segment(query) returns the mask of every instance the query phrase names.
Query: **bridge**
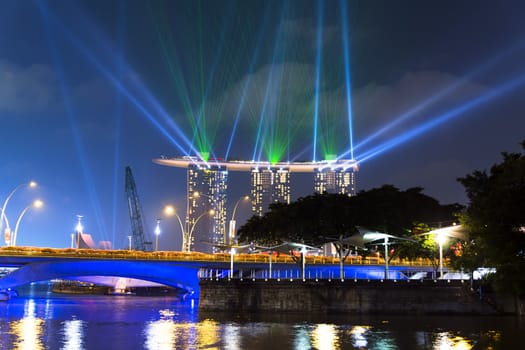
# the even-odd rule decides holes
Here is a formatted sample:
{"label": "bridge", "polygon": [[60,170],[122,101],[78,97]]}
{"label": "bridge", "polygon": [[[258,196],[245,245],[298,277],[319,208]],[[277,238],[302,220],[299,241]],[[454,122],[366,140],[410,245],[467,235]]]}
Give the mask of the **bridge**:
{"label": "bridge", "polygon": [[[15,288],[29,283],[56,279],[75,280],[97,277],[121,277],[152,282],[180,289],[186,293],[199,293],[199,278],[278,279],[282,278],[291,279],[333,279],[340,278],[338,258],[323,256],[306,256],[304,274],[301,266],[294,258],[288,255],[271,256],[267,254],[207,254],[195,252],[150,252],[119,250],[63,249],[28,247],[2,247],[0,251],[0,266],[17,268],[0,279],[0,289]],[[346,278],[359,279],[384,279],[385,269],[381,258],[352,256],[345,261],[344,272]],[[429,272],[434,270],[429,261],[404,262],[395,260],[390,264],[389,279],[404,279],[417,272]]]}

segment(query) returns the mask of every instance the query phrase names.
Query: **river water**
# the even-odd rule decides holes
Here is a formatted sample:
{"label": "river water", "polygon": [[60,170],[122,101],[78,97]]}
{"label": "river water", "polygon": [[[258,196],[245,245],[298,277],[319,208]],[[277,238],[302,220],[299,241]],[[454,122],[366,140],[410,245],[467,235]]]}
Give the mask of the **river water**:
{"label": "river water", "polygon": [[463,349],[521,349],[525,340],[525,320],[511,316],[500,317],[446,316],[341,315],[330,317],[322,315],[295,314],[291,315],[269,314],[244,314],[204,313],[198,311],[197,301],[181,301],[174,297],[112,296],[90,295],[63,295],[39,292],[25,294],[6,302],[0,302],[0,349],[127,349],[263,349],[267,350],[288,349]]}

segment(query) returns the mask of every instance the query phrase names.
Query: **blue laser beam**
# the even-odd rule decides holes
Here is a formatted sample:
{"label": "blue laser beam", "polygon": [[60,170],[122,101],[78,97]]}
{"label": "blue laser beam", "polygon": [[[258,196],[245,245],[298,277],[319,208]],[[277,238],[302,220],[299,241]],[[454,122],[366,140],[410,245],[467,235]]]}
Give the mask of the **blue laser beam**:
{"label": "blue laser beam", "polygon": [[[354,146],[354,150],[356,150],[375,139],[399,124],[417,115],[432,104],[449,95],[457,89],[464,85],[483,72],[491,68],[505,58],[516,52],[518,50],[522,49],[524,45],[524,41],[519,42],[519,43],[497,53],[498,54],[485,62],[474,70],[455,82],[440,90],[435,94],[429,97],[398,116],[391,122],[387,124]],[[352,151],[348,150],[345,154],[341,155],[342,158],[346,156]]]}
{"label": "blue laser beam", "polygon": [[342,29],[342,34],[344,54],[345,78],[347,109],[348,130],[349,144],[350,156],[352,160],[354,158],[353,137],[353,122],[352,109],[351,88],[351,84],[350,57],[350,51],[347,15],[347,2],[344,0],[340,0],[341,15]]}
{"label": "blue laser beam", "polygon": [[321,55],[322,48],[322,37],[323,15],[323,10],[322,1],[318,0],[317,3],[318,10],[317,17],[318,25],[317,29],[316,38],[316,49],[317,47],[316,56],[315,79],[315,89],[313,131],[313,149],[312,160],[316,162],[317,144],[318,123],[319,115],[320,75],[321,74],[322,54]]}
{"label": "blue laser beam", "polygon": [[98,230],[104,239],[108,237],[104,220],[101,210],[100,201],[94,183],[93,177],[86,158],[86,153],[79,130],[77,126],[76,116],[67,87],[67,81],[62,66],[62,62],[55,42],[52,35],[46,5],[40,0],[38,4],[43,20],[49,47],[51,53],[60,87],[61,93],[64,99],[64,104],[70,127],[72,133],[76,151],[82,170],[85,182],[87,187],[90,200],[95,216],[95,221],[97,222]]}
{"label": "blue laser beam", "polygon": [[[115,99],[115,141],[114,158],[113,181],[113,197],[112,216],[113,218],[111,243],[114,244],[116,238],[117,224],[117,214],[118,198],[120,198],[119,192],[120,186],[118,186],[121,173],[119,170],[120,168],[120,145],[121,135],[122,113],[122,99],[120,93],[117,92]],[[117,73],[121,81],[124,70],[124,55],[126,24],[126,4],[124,0],[119,0],[119,9],[120,11],[118,20],[119,30],[119,39],[121,48],[120,53],[117,57]]]}
{"label": "blue laser beam", "polygon": [[500,85],[488,91],[488,92],[436,117],[423,124],[384,143],[362,154],[357,158],[357,162],[360,163],[364,162],[398,145],[406,142],[422,134],[431,130],[435,127],[443,123],[461,115],[466,112],[487,103],[496,98],[519,87],[521,85],[525,83],[525,74]]}
{"label": "blue laser beam", "polygon": [[[264,129],[265,133],[267,132],[266,127],[263,128],[269,96],[272,85],[274,70],[274,65],[269,67],[269,74],[266,85],[261,112],[260,112],[256,138],[252,159],[260,160],[264,145],[261,141],[261,137]],[[273,50],[272,57],[272,63],[276,62],[277,55],[279,51],[281,40],[280,40],[283,30],[285,9],[283,8],[280,21],[276,39]]]}
{"label": "blue laser beam", "polygon": [[[214,79],[221,53],[223,49],[225,40],[226,26],[223,26],[222,30],[220,35],[218,48],[217,53],[213,61],[204,93],[201,100],[200,110],[197,114],[197,120],[196,127],[193,134],[192,141],[192,145],[194,145],[194,141],[197,136],[199,132],[200,126],[205,114],[206,104],[212,83]],[[226,11],[229,15],[228,19],[232,18],[233,12],[231,9],[231,3],[230,6],[230,10]],[[213,148],[208,144],[208,148],[212,153],[214,158],[216,158]],[[209,142],[209,138],[205,137],[205,142]],[[206,135],[205,129],[201,134]]]}
{"label": "blue laser beam", "polygon": [[257,41],[253,55],[250,64],[248,71],[249,73],[243,85],[241,99],[237,109],[235,117],[225,155],[225,159],[228,159],[233,142],[237,129],[240,117],[241,111],[244,106],[247,92],[247,89],[251,82],[252,75],[257,58],[259,54],[260,48],[265,30],[268,21],[269,15],[269,3],[267,3],[263,20],[262,25],[259,30]]}
{"label": "blue laser beam", "polygon": [[[130,103],[173,145],[183,154],[188,155],[185,149],[163,126],[157,119],[122,82],[115,77],[99,60],[86,47],[82,45],[79,39],[69,30],[54,16],[48,10],[47,15],[49,19],[53,19],[53,25],[55,25],[70,43],[82,53],[90,63],[94,65],[97,69]],[[191,143],[182,131],[165,110],[158,101],[149,91],[130,67],[126,65],[124,70],[134,77],[132,86],[140,92],[142,98],[148,102],[158,115],[162,117],[164,122],[168,125],[185,144],[190,146],[193,152],[198,153],[191,145]],[[101,37],[96,41],[100,44],[105,44]],[[104,48],[107,53],[111,48],[106,44]],[[96,26],[91,25],[90,28],[95,31]],[[85,20],[86,24],[91,22]]]}

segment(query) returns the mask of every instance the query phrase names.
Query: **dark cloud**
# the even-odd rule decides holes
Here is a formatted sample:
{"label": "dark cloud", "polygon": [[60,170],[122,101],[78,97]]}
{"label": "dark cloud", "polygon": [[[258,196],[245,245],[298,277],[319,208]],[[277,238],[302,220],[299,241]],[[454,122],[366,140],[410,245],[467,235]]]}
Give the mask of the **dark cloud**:
{"label": "dark cloud", "polygon": [[446,73],[434,71],[416,71],[407,73],[398,80],[390,84],[381,84],[371,83],[353,92],[354,119],[357,143],[372,134],[388,125],[393,125],[389,130],[382,134],[380,140],[384,141],[432,119],[437,118],[440,114],[454,109],[485,92],[489,88],[474,82]]}
{"label": "dark cloud", "polygon": [[27,66],[23,66],[0,59],[0,110],[19,114],[33,112],[40,112],[48,108],[52,102],[56,97],[56,78],[52,69],[46,65],[35,63]]}
{"label": "dark cloud", "polygon": [[[282,31],[281,33],[283,42],[290,43],[294,43],[297,47],[305,46],[309,48],[311,52],[317,49],[317,40],[319,24],[313,18],[299,18],[297,19],[289,19],[285,20],[282,26]],[[324,23],[321,29],[321,48],[323,48],[333,44],[336,39],[340,38],[340,34],[341,28],[338,26]]]}

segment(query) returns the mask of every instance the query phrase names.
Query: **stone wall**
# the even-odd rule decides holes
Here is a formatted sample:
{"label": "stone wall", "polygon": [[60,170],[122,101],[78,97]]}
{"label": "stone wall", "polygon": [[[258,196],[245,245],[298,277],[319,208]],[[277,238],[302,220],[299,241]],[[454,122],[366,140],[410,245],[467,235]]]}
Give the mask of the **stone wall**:
{"label": "stone wall", "polygon": [[222,280],[208,279],[200,281],[200,292],[199,309],[209,311],[241,311],[252,312],[265,311],[298,312],[347,313],[392,313],[415,314],[495,314],[497,310],[471,292],[467,282],[439,280],[396,280],[308,280],[304,281],[298,280]]}

